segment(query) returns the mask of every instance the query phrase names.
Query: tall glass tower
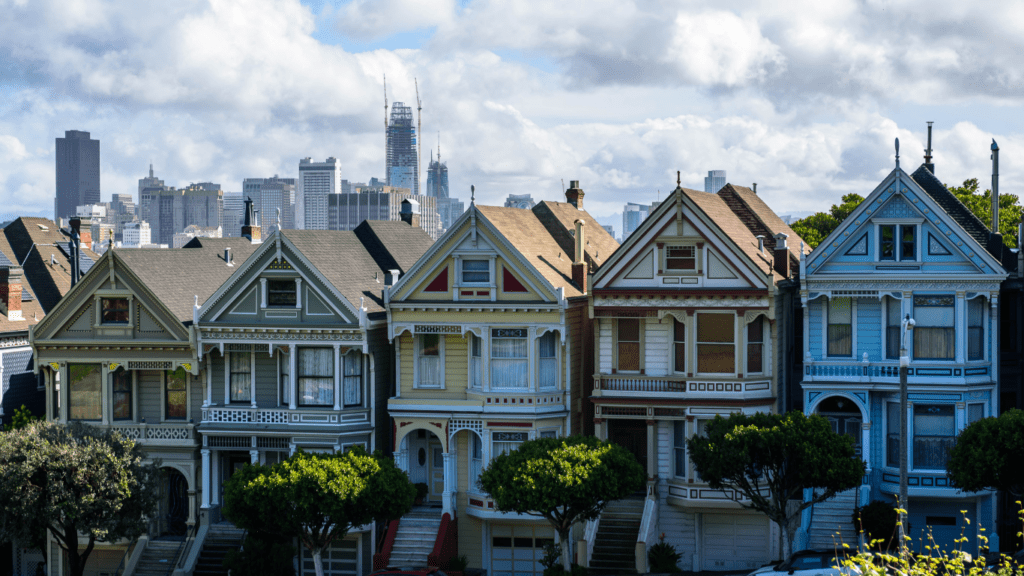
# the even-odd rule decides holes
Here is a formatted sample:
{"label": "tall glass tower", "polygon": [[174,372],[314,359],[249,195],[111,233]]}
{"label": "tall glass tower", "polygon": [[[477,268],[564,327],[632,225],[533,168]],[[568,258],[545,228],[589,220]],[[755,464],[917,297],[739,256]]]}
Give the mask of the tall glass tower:
{"label": "tall glass tower", "polygon": [[395,102],[391,110],[387,131],[386,154],[386,182],[387,186],[409,188],[415,196],[420,194],[419,177],[419,158],[416,128],[413,122],[412,108],[401,102]]}

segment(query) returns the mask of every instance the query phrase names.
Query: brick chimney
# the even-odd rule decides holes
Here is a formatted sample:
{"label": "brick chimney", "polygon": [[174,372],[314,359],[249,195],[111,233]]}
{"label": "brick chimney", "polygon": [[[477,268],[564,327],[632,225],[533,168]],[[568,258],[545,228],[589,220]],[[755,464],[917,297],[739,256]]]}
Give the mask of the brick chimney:
{"label": "brick chimney", "polygon": [[0,268],[0,303],[5,309],[8,321],[18,321],[23,320],[22,313],[22,284],[23,272],[21,268],[16,266],[9,266],[11,267]]}
{"label": "brick chimney", "polygon": [[575,207],[579,210],[583,210],[583,203],[584,191],[579,186],[579,181],[571,180],[569,189],[566,190],[565,194],[567,202]]}
{"label": "brick chimney", "polygon": [[789,271],[790,257],[786,241],[789,235],[780,232],[774,235],[776,243],[774,254],[774,270],[787,279],[789,276]]}
{"label": "brick chimney", "polygon": [[[574,258],[571,269],[572,275],[572,280],[585,295],[588,289],[587,283],[589,267],[585,260],[584,252],[585,248],[585,240],[584,223],[582,219],[578,219],[574,221],[575,227],[575,251]],[[580,191],[581,196],[583,191]]]}
{"label": "brick chimney", "polygon": [[253,207],[253,201],[248,196],[244,202],[244,218],[243,225],[241,229],[241,237],[248,238],[252,244],[257,244],[262,243],[262,239],[261,228],[256,217],[256,213]]}
{"label": "brick chimney", "polygon": [[81,245],[91,248],[92,246],[92,222],[91,218],[76,217],[70,219],[70,227],[74,230],[78,231]]}
{"label": "brick chimney", "polygon": [[414,227],[420,227],[420,209],[419,202],[410,198],[402,199],[401,207],[400,220]]}

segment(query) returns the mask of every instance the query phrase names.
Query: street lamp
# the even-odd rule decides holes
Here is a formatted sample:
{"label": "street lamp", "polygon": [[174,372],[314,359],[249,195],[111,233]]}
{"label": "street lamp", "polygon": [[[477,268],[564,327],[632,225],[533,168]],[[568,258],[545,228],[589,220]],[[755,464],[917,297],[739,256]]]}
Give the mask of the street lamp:
{"label": "street lamp", "polygon": [[903,550],[905,543],[908,503],[908,399],[908,369],[910,361],[906,347],[906,338],[908,331],[913,330],[916,323],[907,313],[901,323],[902,329],[899,365],[900,405],[900,416],[899,495],[900,520],[899,527],[900,549]]}

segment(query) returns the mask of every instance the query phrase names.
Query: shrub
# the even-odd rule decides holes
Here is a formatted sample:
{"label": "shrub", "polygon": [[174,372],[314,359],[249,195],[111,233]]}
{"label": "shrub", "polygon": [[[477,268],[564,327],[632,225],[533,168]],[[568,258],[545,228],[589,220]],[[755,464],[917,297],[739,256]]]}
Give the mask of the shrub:
{"label": "shrub", "polygon": [[898,514],[893,505],[879,500],[875,500],[865,506],[855,509],[853,516],[854,527],[858,532],[864,531],[866,541],[873,544],[877,541],[879,547],[884,550],[889,550],[893,548],[898,536],[897,532]]}
{"label": "shrub", "polygon": [[425,498],[429,491],[427,484],[420,482],[415,484],[416,492],[416,498],[421,499]]}
{"label": "shrub", "polygon": [[649,571],[655,573],[678,573],[683,571],[677,566],[682,556],[682,555],[676,551],[675,547],[665,542],[663,537],[661,541],[653,545],[648,552]]}

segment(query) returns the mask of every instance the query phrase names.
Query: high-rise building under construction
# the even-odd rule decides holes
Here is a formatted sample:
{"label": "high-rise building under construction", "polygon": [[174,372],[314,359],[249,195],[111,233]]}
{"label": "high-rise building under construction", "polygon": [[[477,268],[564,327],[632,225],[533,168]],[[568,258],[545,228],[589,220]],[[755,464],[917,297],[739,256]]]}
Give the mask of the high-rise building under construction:
{"label": "high-rise building under construction", "polygon": [[387,127],[386,152],[386,182],[388,186],[407,188],[411,190],[414,195],[420,195],[419,176],[419,158],[416,126],[413,121],[413,115],[412,108],[401,102],[395,102],[391,108],[390,116]]}

